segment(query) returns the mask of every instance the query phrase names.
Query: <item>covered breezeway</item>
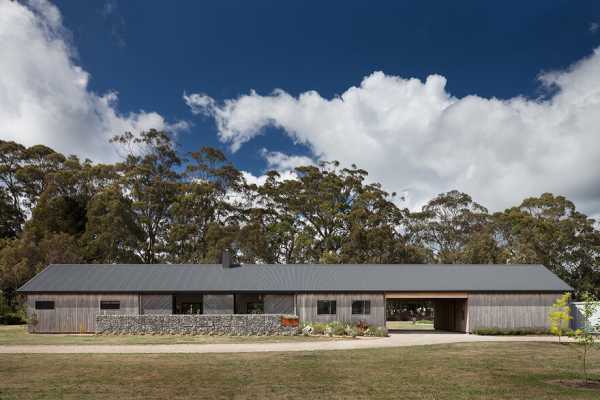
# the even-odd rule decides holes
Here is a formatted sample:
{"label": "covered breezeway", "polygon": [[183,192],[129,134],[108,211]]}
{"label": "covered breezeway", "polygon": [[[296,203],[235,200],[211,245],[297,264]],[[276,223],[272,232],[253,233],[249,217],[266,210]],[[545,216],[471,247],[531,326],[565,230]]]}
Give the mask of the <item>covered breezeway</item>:
{"label": "covered breezeway", "polygon": [[468,332],[468,297],[466,293],[448,292],[406,292],[402,293],[385,293],[386,311],[386,327],[392,331],[401,330],[436,331]]}

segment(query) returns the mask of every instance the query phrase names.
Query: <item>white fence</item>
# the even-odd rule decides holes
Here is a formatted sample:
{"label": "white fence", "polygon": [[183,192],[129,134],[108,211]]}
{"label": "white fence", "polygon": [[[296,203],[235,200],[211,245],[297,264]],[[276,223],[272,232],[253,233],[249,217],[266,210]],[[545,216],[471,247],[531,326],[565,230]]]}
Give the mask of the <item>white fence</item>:
{"label": "white fence", "polygon": [[586,324],[585,319],[582,314],[582,311],[584,304],[583,302],[571,302],[571,314],[573,318],[572,325],[574,329],[579,329],[590,325],[596,327],[600,330],[600,302],[596,304],[596,309],[594,314]]}

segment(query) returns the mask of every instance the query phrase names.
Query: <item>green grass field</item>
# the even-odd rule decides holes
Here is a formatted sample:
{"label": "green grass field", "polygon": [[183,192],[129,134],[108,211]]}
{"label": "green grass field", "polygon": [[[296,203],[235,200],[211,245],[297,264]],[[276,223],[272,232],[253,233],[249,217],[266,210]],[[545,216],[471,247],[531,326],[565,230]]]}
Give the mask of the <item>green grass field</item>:
{"label": "green grass field", "polygon": [[[572,346],[552,343],[472,343],[462,344],[364,350],[290,353],[120,355],[0,355],[0,399],[289,399],[491,399],[599,399],[600,390],[567,388],[553,382],[557,380],[578,378],[578,354]],[[600,380],[600,350],[592,355],[591,369],[594,377]]]}
{"label": "green grass field", "polygon": [[198,344],[221,343],[249,343],[302,341],[335,340],[352,340],[345,338],[314,337],[296,336],[251,336],[247,337],[239,336],[195,336],[173,335],[164,336],[158,335],[118,335],[114,336],[104,335],[54,334],[28,334],[24,325],[0,326],[0,345],[42,345],[103,344],[119,345],[124,344]]}
{"label": "green grass field", "polygon": [[410,321],[387,321],[386,326],[388,330],[434,330],[433,322],[424,322],[418,321],[414,324]]}

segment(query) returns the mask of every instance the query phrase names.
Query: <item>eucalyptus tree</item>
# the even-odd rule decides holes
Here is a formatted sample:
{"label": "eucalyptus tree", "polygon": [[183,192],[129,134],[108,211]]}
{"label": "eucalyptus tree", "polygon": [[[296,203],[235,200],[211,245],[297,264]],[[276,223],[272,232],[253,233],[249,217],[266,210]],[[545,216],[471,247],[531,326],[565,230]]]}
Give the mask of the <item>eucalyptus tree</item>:
{"label": "eucalyptus tree", "polygon": [[469,262],[468,256],[476,256],[480,261],[493,259],[495,247],[491,233],[488,229],[490,222],[490,217],[486,208],[473,201],[469,195],[455,190],[439,195],[431,200],[423,207],[421,212],[413,213],[410,218],[409,229],[414,238],[432,251],[435,261],[442,263],[460,263]]}
{"label": "eucalyptus tree", "polygon": [[243,219],[242,206],[245,184],[241,173],[229,162],[221,151],[208,147],[203,147],[199,151],[190,153],[184,175],[184,179],[178,186],[172,205],[169,210],[169,224],[165,250],[169,261],[194,263],[213,262],[219,257],[223,249],[228,248],[237,238],[238,229]]}
{"label": "eucalyptus tree", "polygon": [[527,198],[518,206],[494,215],[496,234],[507,263],[540,263],[548,267],[560,277],[577,289],[576,295],[583,291],[591,291],[596,295],[600,294],[600,234],[595,221],[577,210],[574,203],[562,196],[546,193],[538,197]]}
{"label": "eucalyptus tree", "polygon": [[176,198],[181,178],[181,174],[178,170],[182,163],[171,135],[166,132],[152,129],[135,135],[129,132],[114,137],[111,142],[118,143],[129,150],[123,162],[118,163],[116,167],[121,176],[120,183],[126,196],[132,200],[132,209],[136,217],[137,223],[144,234],[143,242],[138,250],[138,254],[144,263],[155,263],[160,261],[167,237],[169,225],[169,210]]}

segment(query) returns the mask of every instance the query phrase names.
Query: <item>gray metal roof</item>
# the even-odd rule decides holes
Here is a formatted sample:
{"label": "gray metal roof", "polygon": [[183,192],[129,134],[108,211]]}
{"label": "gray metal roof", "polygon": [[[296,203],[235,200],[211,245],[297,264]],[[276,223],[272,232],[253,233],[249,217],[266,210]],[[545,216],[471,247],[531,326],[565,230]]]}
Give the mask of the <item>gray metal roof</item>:
{"label": "gray metal roof", "polygon": [[460,265],[404,264],[386,265],[376,264],[348,265],[246,265],[225,269],[219,264],[147,264],[143,265],[121,264],[117,265],[99,264],[56,264],[49,266],[20,288],[20,292],[236,292],[326,292],[362,291],[375,292],[430,291],[537,291],[560,292],[573,289],[542,265]]}

